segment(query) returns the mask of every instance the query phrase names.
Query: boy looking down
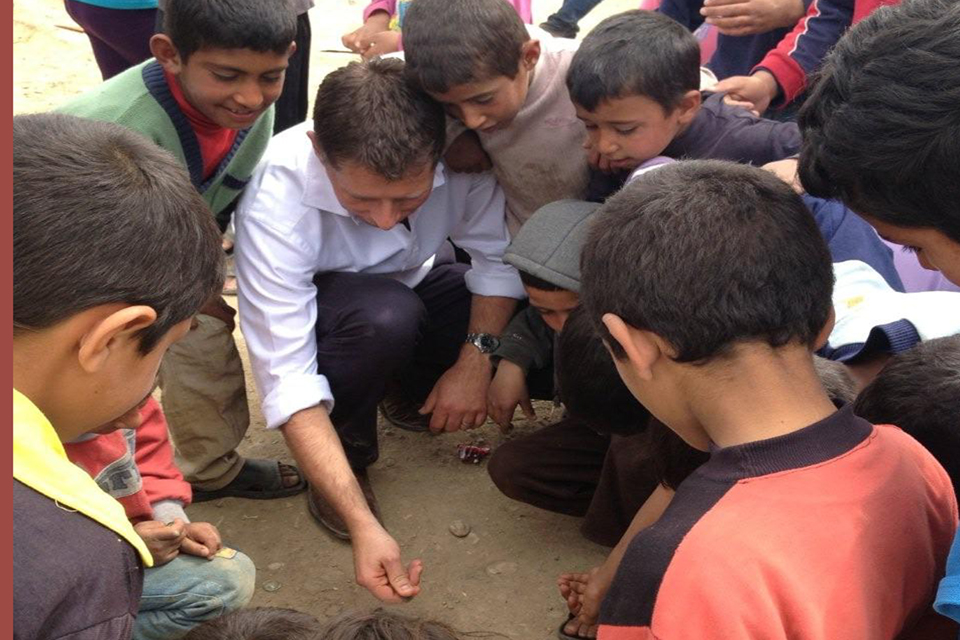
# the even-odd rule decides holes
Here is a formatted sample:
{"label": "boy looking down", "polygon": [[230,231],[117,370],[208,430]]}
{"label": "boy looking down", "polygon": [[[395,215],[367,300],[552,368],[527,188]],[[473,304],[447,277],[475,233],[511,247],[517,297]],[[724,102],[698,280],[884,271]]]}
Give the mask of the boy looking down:
{"label": "boy looking down", "polygon": [[[237,210],[237,236],[240,315],[268,429],[279,428],[311,483],[308,505],[313,516],[335,536],[353,541],[358,582],[383,600],[395,601],[418,594],[419,561],[403,568],[398,547],[379,521],[379,510],[366,468],[377,460],[377,407],[393,385],[406,410],[386,417],[402,428],[439,432],[479,426],[486,418],[486,398],[492,372],[490,356],[523,291],[517,272],[501,260],[508,241],[502,192],[491,175],[456,174],[439,163],[446,123],[441,107],[403,78],[403,61],[380,59],[351,64],[328,75],[318,90],[314,120],[276,136]],[[471,266],[455,262],[449,238],[470,255]]]}
{"label": "boy looking down", "polygon": [[609,347],[623,381],[650,412],[693,447],[712,452],[709,460],[681,483],[660,520],[637,535],[627,549],[600,612],[599,638],[748,637],[830,638],[893,637],[910,630],[928,612],[957,522],[957,508],[949,478],[933,457],[914,440],[894,427],[874,426],[854,416],[850,407],[837,411],[816,375],[811,354],[830,333],[832,276],[830,252],[802,201],[785,183],[763,170],[718,162],[694,161],[665,166],[632,182],[602,207],[583,252],[581,298]]}
{"label": "boy looking down", "polygon": [[[13,118],[14,170],[13,505],[13,619],[16,638],[69,638],[77,640],[130,637],[140,598],[143,566],[152,566],[151,554],[126,517],[122,506],[68,459],[61,444],[109,424],[132,411],[150,395],[163,353],[189,330],[193,314],[223,286],[223,269],[219,233],[203,202],[176,161],[147,140],[119,126],[46,113]],[[156,278],[157,271],[179,274],[177,278]]]}
{"label": "boy looking down", "polygon": [[[174,155],[187,169],[190,180],[225,230],[234,203],[255,168],[273,132],[273,104],[280,95],[289,57],[295,49],[296,15],[286,0],[168,0],[164,6],[164,33],[153,36],[150,43],[154,58],[130,69],[64,106],[62,112],[93,119],[114,122],[138,131]],[[254,498],[284,497],[305,489],[296,468],[271,461],[241,458],[235,450],[250,424],[242,365],[232,334],[235,312],[219,297],[206,305],[197,319],[197,324],[163,362],[160,378],[163,406],[177,452],[177,464],[193,487],[195,502],[230,496]],[[159,279],[175,274],[157,273]]]}

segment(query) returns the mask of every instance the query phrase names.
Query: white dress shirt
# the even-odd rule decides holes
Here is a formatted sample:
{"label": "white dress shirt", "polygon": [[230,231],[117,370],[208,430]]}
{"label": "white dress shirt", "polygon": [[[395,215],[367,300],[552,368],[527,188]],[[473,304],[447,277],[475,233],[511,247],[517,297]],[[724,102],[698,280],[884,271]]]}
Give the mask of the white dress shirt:
{"label": "white dress shirt", "polygon": [[491,174],[452,174],[441,164],[436,168],[432,192],[423,205],[409,216],[410,230],[400,224],[385,232],[350,215],[337,200],[326,172],[306,134],[311,125],[309,121],[274,137],[236,209],[236,262],[239,290],[240,323],[247,345],[268,428],[283,426],[295,412],[323,403],[330,412],[334,399],[328,382],[317,362],[317,347],[314,329],[317,318],[316,289],[312,280],[317,273],[340,272],[379,274],[395,279],[412,288],[421,282],[435,264],[453,261],[448,236],[471,256],[472,267],[465,276],[467,288],[475,295],[520,298],[526,296],[516,270],[501,260],[508,243],[504,195]]}

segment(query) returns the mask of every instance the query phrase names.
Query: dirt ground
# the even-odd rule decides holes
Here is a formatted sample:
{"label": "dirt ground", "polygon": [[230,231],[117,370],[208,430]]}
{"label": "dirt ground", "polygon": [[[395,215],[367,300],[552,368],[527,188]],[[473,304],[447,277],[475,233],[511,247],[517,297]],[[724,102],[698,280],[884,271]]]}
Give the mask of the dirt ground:
{"label": "dirt ground", "polygon": [[[508,500],[493,486],[483,465],[466,465],[456,459],[456,445],[482,439],[494,447],[504,440],[498,429],[489,424],[476,431],[434,437],[381,427],[381,459],[370,471],[387,527],[403,549],[405,559],[423,558],[425,569],[422,594],[402,609],[409,614],[440,619],[465,630],[489,631],[524,640],[551,638],[566,613],[554,584],[560,570],[589,568],[603,560],[606,550],[583,539],[578,532],[579,520],[539,510]],[[350,546],[327,535],[309,516],[303,495],[288,499],[266,502],[232,499],[192,506],[187,510],[192,520],[212,522],[220,528],[226,543],[247,553],[258,565],[257,590],[251,605],[285,606],[303,610],[323,618],[351,608],[373,608],[375,599],[355,584]],[[14,5],[14,113],[46,111],[101,81],[86,38],[66,14],[60,0],[21,0]],[[316,88],[325,73],[354,59],[353,54],[341,53],[340,35],[358,26],[364,0],[319,0],[310,15],[313,29],[310,85]],[[280,434],[265,431],[253,380],[248,377],[252,424],[240,451],[247,456],[291,459]],[[638,6],[637,0],[607,0],[581,23],[583,33],[608,15]],[[536,23],[559,7],[561,0],[537,0],[534,4]],[[471,526],[471,534],[461,539],[450,534],[449,525],[459,519]],[[520,420],[511,438],[537,427]],[[549,403],[538,408],[542,421],[549,418],[551,408]],[[246,363],[245,345],[238,329],[236,336]]]}

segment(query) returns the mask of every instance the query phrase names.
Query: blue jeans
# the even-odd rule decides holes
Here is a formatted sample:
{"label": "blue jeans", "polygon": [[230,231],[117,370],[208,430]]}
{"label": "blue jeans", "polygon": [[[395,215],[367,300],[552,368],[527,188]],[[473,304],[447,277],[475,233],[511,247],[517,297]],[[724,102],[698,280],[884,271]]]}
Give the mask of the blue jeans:
{"label": "blue jeans", "polygon": [[181,554],[167,564],[145,570],[142,597],[133,633],[133,640],[169,640],[181,637],[203,621],[221,616],[230,611],[241,608],[249,602],[254,592],[256,571],[253,562],[243,553],[237,552],[233,558],[216,557],[212,560]]}
{"label": "blue jeans", "polygon": [[559,27],[572,29],[576,31],[579,20],[589,13],[596,6],[603,0],[564,0],[564,1],[559,11],[549,16],[547,22]]}

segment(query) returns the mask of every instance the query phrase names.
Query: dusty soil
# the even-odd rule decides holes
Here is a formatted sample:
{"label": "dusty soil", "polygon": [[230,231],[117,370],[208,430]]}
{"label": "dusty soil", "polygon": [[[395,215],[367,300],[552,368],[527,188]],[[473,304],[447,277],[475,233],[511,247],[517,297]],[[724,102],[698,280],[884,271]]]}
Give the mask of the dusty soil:
{"label": "dusty soil", "polygon": [[[456,445],[482,438],[495,447],[505,438],[489,423],[475,432],[437,436],[409,433],[381,426],[381,460],[370,470],[387,526],[402,547],[406,559],[422,558],[425,565],[423,594],[402,608],[407,613],[444,620],[464,630],[487,630],[522,640],[551,638],[566,613],[555,587],[556,575],[564,569],[593,567],[603,559],[606,550],[583,539],[578,532],[579,520],[538,510],[505,498],[491,483],[483,465],[466,465],[456,459]],[[303,496],[268,502],[231,499],[189,507],[191,519],[211,522],[219,527],[227,543],[246,552],[258,566],[257,589],[252,604],[294,607],[325,618],[351,608],[375,607],[375,599],[355,584],[350,546],[327,535],[309,516]],[[21,0],[14,5],[14,113],[46,111],[101,81],[85,35],[79,32],[58,0]],[[352,54],[330,52],[343,49],[338,37],[359,25],[363,0],[320,0],[311,14],[313,32],[310,85],[317,86],[324,74],[354,59]],[[247,456],[290,458],[280,434],[264,430],[256,390],[248,377],[252,424],[240,451]],[[607,0],[580,24],[585,32],[605,16],[637,6],[636,0]],[[535,4],[537,23],[559,7],[560,0],[538,0]],[[464,538],[453,537],[448,528],[455,519],[469,524],[472,533]],[[512,438],[539,426],[519,421]],[[538,409],[542,420],[549,419],[551,405],[542,403]],[[236,334],[246,361],[242,336]]]}

